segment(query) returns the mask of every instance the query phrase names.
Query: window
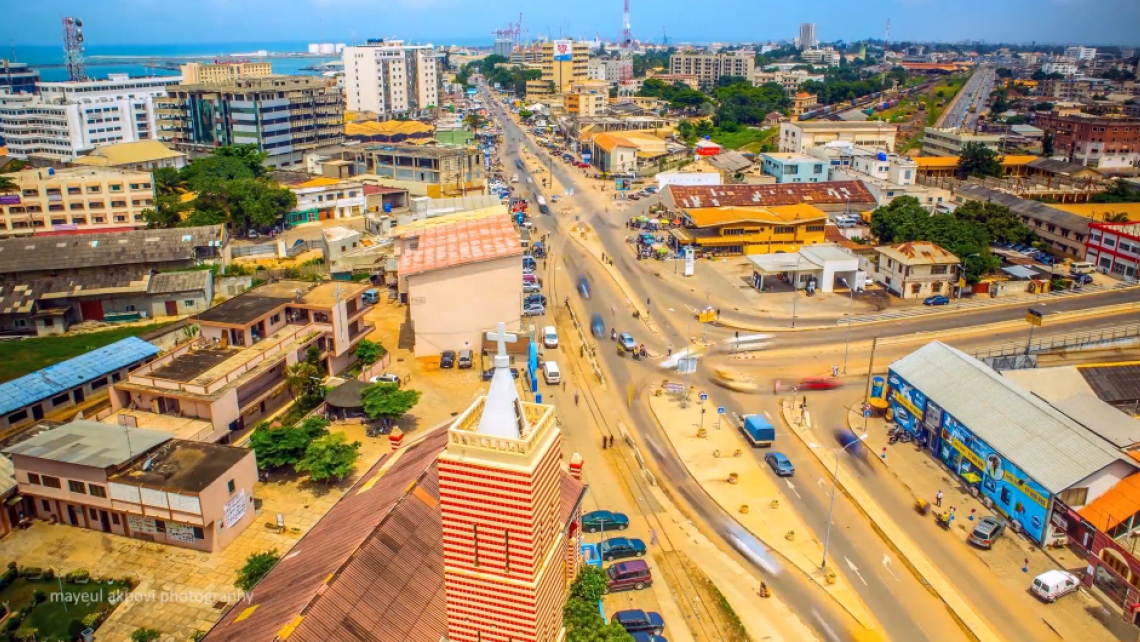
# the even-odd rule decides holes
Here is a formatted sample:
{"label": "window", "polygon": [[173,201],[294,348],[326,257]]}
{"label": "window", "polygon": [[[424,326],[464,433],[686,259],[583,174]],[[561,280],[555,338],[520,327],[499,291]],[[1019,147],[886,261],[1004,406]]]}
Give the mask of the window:
{"label": "window", "polygon": [[1082,488],[1074,488],[1066,489],[1057,496],[1066,505],[1072,507],[1079,507],[1083,506],[1087,503],[1088,487]]}
{"label": "window", "polygon": [[46,500],[41,500],[41,504],[42,508],[45,512],[51,512],[51,507],[48,501]]}
{"label": "window", "polygon": [[227,482],[227,488],[229,493],[231,494],[235,492],[235,483],[232,479]]}
{"label": "window", "polygon": [[88,484],[89,494],[94,497],[102,498],[106,498],[106,492],[104,487],[97,485],[92,484]]}
{"label": "window", "polygon": [[65,393],[57,396],[52,399],[52,406],[58,406],[66,404],[71,401],[69,393]]}
{"label": "window", "polygon": [[8,415],[8,420],[9,424],[14,424],[27,419],[28,415],[27,410],[22,410]]}
{"label": "window", "polygon": [[44,475],[42,478],[42,485],[49,488],[60,489],[62,488],[60,478]]}
{"label": "window", "polygon": [[98,520],[98,514],[97,509],[93,508],[89,508],[89,512],[91,519],[96,520]]}
{"label": "window", "polygon": [[825,231],[825,225],[810,225],[805,228],[807,232],[821,232]]}
{"label": "window", "polygon": [[124,185],[120,184],[110,184],[109,187],[110,191],[114,192],[118,192],[122,191]]}
{"label": "window", "polygon": [[204,539],[204,532],[202,528],[194,526],[196,527],[192,527],[195,539]]}
{"label": "window", "polygon": [[113,525],[120,525],[120,519],[118,515],[119,514],[113,513],[111,515],[111,520]]}
{"label": "window", "polygon": [[86,488],[84,483],[78,481],[70,480],[68,481],[69,491],[72,492],[82,494],[86,494]]}
{"label": "window", "polygon": [[29,484],[37,485],[41,485],[40,475],[32,473],[27,474]]}
{"label": "window", "polygon": [[723,234],[727,236],[730,235],[741,235],[745,234],[745,230],[741,228],[731,228],[723,230]]}
{"label": "window", "polygon": [[782,226],[778,227],[775,227],[773,231],[777,234],[787,234],[794,233],[795,228],[791,226]]}
{"label": "window", "polygon": [[948,265],[933,265],[930,269],[930,274],[935,275],[944,275],[948,273]]}
{"label": "window", "polygon": [[166,526],[165,521],[161,520],[155,520],[155,528],[158,533],[166,533]]}
{"label": "window", "polygon": [[91,385],[92,390],[100,389],[106,386],[108,382],[106,377],[104,377],[99,379],[92,382]]}

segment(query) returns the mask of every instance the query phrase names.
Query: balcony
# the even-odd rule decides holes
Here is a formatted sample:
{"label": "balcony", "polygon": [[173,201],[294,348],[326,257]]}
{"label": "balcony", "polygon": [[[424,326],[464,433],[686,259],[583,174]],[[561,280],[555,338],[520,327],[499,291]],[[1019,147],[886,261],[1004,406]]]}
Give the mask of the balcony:
{"label": "balcony", "polygon": [[[350,324],[349,329],[349,343],[350,345],[354,344],[371,333],[375,329],[375,325],[367,324]],[[353,325],[357,328],[355,332],[353,330]]]}

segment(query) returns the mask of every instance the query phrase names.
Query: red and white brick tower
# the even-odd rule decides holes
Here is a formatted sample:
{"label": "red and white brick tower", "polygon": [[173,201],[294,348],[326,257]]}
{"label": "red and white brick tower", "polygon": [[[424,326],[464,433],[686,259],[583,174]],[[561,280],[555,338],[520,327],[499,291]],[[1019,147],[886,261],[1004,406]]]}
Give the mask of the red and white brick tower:
{"label": "red and white brick tower", "polygon": [[448,633],[449,642],[548,642],[564,640],[562,609],[567,580],[577,572],[566,565],[576,564],[576,557],[566,553],[569,542],[560,515],[561,437],[552,406],[522,402],[511,375],[504,341],[515,339],[500,322],[498,332],[487,335],[500,343],[489,393],[475,402],[450,428],[448,446],[438,459]]}

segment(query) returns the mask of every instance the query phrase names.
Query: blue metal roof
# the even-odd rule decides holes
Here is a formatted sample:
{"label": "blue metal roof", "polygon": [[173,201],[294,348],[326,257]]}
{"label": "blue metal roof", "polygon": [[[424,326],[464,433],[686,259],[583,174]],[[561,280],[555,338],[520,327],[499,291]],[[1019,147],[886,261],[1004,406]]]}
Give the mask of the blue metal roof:
{"label": "blue metal roof", "polygon": [[157,354],[160,350],[155,346],[136,337],[130,337],[19,378],[0,384],[0,416],[41,401],[95,379],[105,376],[122,368]]}

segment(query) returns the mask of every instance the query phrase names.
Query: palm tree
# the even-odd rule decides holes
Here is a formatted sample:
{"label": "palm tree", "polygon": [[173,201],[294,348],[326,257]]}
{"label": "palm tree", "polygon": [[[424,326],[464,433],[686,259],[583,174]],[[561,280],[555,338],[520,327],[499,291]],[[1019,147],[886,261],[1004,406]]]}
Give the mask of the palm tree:
{"label": "palm tree", "polygon": [[315,366],[308,362],[300,362],[287,368],[285,377],[287,386],[295,399],[309,395],[315,388],[319,380],[319,372]]}
{"label": "palm tree", "polygon": [[476,131],[485,125],[486,119],[481,115],[475,112],[471,112],[464,117],[463,123],[473,131]]}
{"label": "palm tree", "polygon": [[162,167],[154,170],[153,174],[155,190],[158,196],[175,195],[180,195],[188,192],[188,185],[184,176],[176,169],[172,167]]}
{"label": "palm tree", "polygon": [[1122,223],[1130,221],[1128,213],[1122,212],[1114,212],[1106,215],[1105,218],[1105,222],[1114,223]]}
{"label": "palm tree", "polygon": [[0,193],[18,191],[18,185],[11,179],[7,177],[0,175]]}

